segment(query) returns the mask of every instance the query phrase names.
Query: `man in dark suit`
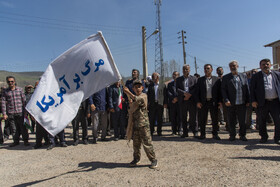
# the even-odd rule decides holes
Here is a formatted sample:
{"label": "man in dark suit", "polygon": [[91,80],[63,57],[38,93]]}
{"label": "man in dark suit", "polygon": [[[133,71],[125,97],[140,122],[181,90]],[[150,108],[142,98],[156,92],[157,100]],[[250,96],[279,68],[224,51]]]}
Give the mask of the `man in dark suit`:
{"label": "man in dark suit", "polygon": [[176,80],[176,90],[178,94],[178,101],[180,106],[181,114],[181,121],[183,129],[183,133],[181,137],[182,138],[188,137],[188,127],[187,114],[189,111],[189,120],[190,128],[192,131],[194,135],[194,137],[198,137],[198,128],[196,120],[196,115],[197,111],[194,97],[193,96],[195,93],[195,86],[197,82],[197,78],[196,77],[189,74],[190,72],[190,66],[188,65],[184,65],[183,68],[183,76],[178,77]]}
{"label": "man in dark suit", "polygon": [[77,114],[75,118],[72,121],[73,130],[73,134],[74,146],[77,146],[79,142],[79,125],[81,122],[82,132],[82,139],[84,144],[87,145],[88,143],[88,126],[87,122],[88,122],[87,118],[90,118],[90,113],[89,100],[87,99],[81,103]]}
{"label": "man in dark suit", "polygon": [[196,91],[197,91],[196,97],[198,112],[198,124],[200,128],[201,133],[199,138],[201,139],[205,139],[206,138],[206,134],[205,130],[208,119],[208,110],[210,110],[210,112],[212,123],[212,134],[214,139],[219,140],[221,139],[218,135],[218,128],[219,130],[218,121],[218,108],[221,103],[220,89],[221,87],[221,79],[215,76],[212,76],[212,73],[213,69],[211,64],[205,64],[204,67],[205,76],[199,78],[196,87],[197,87]]}
{"label": "man in dark suit", "polygon": [[166,91],[166,103],[168,106],[170,111],[169,116],[171,122],[172,130],[172,135],[179,133],[180,127],[180,113],[178,99],[178,95],[176,89],[176,80],[179,76],[179,72],[175,71],[174,71],[172,75],[173,79],[174,80],[169,83],[168,83]]}
{"label": "man in dark suit", "polygon": [[230,142],[235,140],[236,132],[236,116],[238,119],[239,125],[240,127],[239,132],[240,140],[245,141],[247,141],[246,134],[246,127],[245,123],[246,113],[246,106],[249,106],[249,94],[248,83],[246,75],[242,74],[243,73],[238,73],[238,62],[236,61],[230,61],[229,66],[231,73],[228,74],[222,77],[222,94],[225,104],[227,108],[229,127],[230,139],[229,137]]}
{"label": "man in dark suit", "polygon": [[266,122],[269,112],[273,119],[275,127],[275,131],[274,138],[275,143],[280,144],[280,100],[280,73],[276,71],[270,71],[271,63],[269,59],[264,59],[260,61],[260,67],[262,71],[259,72],[254,75],[251,80],[251,97],[252,107],[257,108],[257,112],[259,127],[259,133],[261,137],[260,143],[264,143],[267,142],[268,138],[267,130],[266,126]]}
{"label": "man in dark suit", "polygon": [[148,89],[147,95],[148,99],[148,111],[150,126],[151,134],[152,136],[155,130],[154,126],[157,121],[157,135],[160,136],[162,135],[162,130],[163,114],[164,94],[164,85],[163,83],[159,83],[159,74],[155,72],[152,74],[152,78],[153,82],[150,83]]}
{"label": "man in dark suit", "polygon": [[112,125],[114,129],[114,139],[116,142],[119,138],[124,139],[125,137],[125,114],[123,110],[122,109],[122,103],[124,102],[124,98],[122,98],[123,93],[123,89],[120,83],[121,82],[116,82],[116,83],[110,86],[108,90],[108,102],[111,118]]}

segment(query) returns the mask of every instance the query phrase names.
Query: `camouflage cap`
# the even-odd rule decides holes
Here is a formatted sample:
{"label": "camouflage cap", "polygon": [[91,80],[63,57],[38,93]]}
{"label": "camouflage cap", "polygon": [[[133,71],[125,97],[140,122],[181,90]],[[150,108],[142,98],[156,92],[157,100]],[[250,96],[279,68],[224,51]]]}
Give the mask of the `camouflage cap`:
{"label": "camouflage cap", "polygon": [[133,86],[138,85],[138,84],[142,85],[142,82],[140,80],[137,80],[133,81]]}

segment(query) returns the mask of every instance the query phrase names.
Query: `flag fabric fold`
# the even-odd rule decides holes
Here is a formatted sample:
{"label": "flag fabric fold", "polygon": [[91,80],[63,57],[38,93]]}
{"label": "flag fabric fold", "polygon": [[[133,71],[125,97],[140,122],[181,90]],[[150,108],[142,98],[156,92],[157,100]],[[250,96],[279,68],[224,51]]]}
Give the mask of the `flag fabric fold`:
{"label": "flag fabric fold", "polygon": [[65,52],[51,63],[41,78],[39,83],[25,109],[36,119],[36,121],[40,124],[52,135],[55,135],[61,131],[73,120],[77,113],[81,102],[83,101],[96,92],[115,82],[119,81],[121,77],[114,61],[108,46],[101,32],[96,33],[98,34],[93,35],[82,41]]}

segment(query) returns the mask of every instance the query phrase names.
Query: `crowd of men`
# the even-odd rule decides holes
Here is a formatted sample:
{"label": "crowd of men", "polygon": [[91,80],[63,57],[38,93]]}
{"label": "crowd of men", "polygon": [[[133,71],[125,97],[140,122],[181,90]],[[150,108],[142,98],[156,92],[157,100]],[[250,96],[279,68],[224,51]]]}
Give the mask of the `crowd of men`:
{"label": "crowd of men", "polygon": [[[169,119],[171,123],[171,127],[172,135],[177,135],[183,138],[189,137],[189,130],[195,138],[202,139],[206,139],[206,126],[208,122],[208,112],[210,112],[212,131],[212,138],[216,140],[222,140],[219,136],[219,122],[226,125],[226,129],[229,133],[229,141],[236,141],[236,127],[239,123],[239,139],[243,141],[247,141],[246,134],[246,129],[254,127],[252,119],[252,110],[256,112],[256,127],[259,131],[260,139],[260,143],[264,143],[268,141],[267,125],[267,121],[273,119],[275,127],[274,136],[274,142],[280,145],[280,72],[271,70],[271,63],[269,59],[262,59],[259,63],[260,71],[255,70],[245,73],[238,72],[239,65],[237,61],[231,61],[229,64],[230,73],[224,75],[223,68],[219,66],[216,70],[217,76],[213,75],[213,68],[211,64],[204,64],[204,76],[194,75],[190,75],[190,65],[184,65],[182,69],[182,77],[176,70],[172,75],[172,80],[166,83],[160,82],[160,75],[155,72],[146,80],[142,80],[143,92],[147,94],[148,102],[148,111],[151,136],[155,135],[162,136],[163,112],[165,107],[168,109]],[[73,146],[79,145],[79,128],[81,125],[82,131],[82,142],[86,145],[90,142],[95,144],[99,141],[109,141],[108,137],[112,128],[114,132],[114,140],[125,139],[126,135],[126,129],[128,122],[128,112],[129,108],[128,97],[124,94],[122,82],[117,82],[105,88],[94,94],[86,100],[82,102],[76,116],[72,121],[73,133]],[[8,86],[7,88],[1,88],[1,112],[3,116],[1,120],[4,120],[4,132],[0,127],[0,146],[13,135],[13,143],[8,146],[13,147],[19,145],[21,136],[25,146],[30,146],[28,130],[36,133],[36,142],[33,148],[36,149],[40,148],[44,145],[50,150],[60,143],[60,147],[67,147],[64,130],[54,137],[49,134],[36,120],[25,111],[25,107],[29,100],[32,94],[31,89],[36,89],[37,81],[34,88],[32,85],[27,85],[24,92],[22,88],[16,86],[16,78],[10,75],[6,79]],[[132,78],[126,81],[125,86],[133,93],[133,82],[139,79],[139,71],[136,69],[132,69]],[[92,131],[92,139],[89,140],[88,129],[91,125]],[[25,121],[30,118],[31,126]],[[44,144],[42,142],[44,138]]]}

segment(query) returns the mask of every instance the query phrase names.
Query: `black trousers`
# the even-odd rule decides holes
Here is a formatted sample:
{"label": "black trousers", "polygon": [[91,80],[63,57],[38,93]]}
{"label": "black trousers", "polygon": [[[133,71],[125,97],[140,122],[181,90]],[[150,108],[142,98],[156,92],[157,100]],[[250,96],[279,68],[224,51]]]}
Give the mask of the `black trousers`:
{"label": "black trousers", "polygon": [[170,108],[169,110],[170,118],[172,129],[172,133],[175,134],[180,131],[180,128],[181,124],[180,126],[181,121],[180,116],[181,116],[180,112],[180,108],[178,102],[176,103],[172,103],[170,104]]}
{"label": "black trousers", "polygon": [[125,136],[125,112],[121,110],[120,111],[116,111],[111,113],[110,115],[111,123],[114,129],[114,136],[115,138],[119,138],[120,135],[123,139]]}
{"label": "black trousers", "polygon": [[198,127],[196,117],[197,112],[197,108],[194,102],[192,101],[185,101],[185,100],[181,103],[180,104],[181,114],[181,118],[183,130],[183,135],[186,135],[188,132],[188,112],[189,114],[189,128],[194,134],[198,132]]}
{"label": "black trousers", "polygon": [[5,138],[9,139],[10,134],[11,136],[12,129],[11,131],[11,126],[9,125],[8,120],[5,120],[4,131],[4,136],[3,134],[4,138]]}
{"label": "black trousers", "polygon": [[258,107],[257,111],[259,126],[259,133],[261,137],[266,139],[268,138],[266,122],[268,117],[269,112],[270,113],[274,122],[275,128],[274,140],[276,141],[280,140],[280,103],[278,99],[275,99],[271,101],[266,100],[265,103],[265,105],[261,107]]}
{"label": "black trousers", "polygon": [[79,139],[79,125],[81,122],[82,132],[82,140],[88,140],[88,131],[87,126],[88,128],[87,121],[88,123],[87,118],[87,116],[86,116],[84,111],[83,110],[79,110],[76,116],[72,121],[73,133],[73,137],[74,141],[78,141]]}
{"label": "black trousers", "polygon": [[233,105],[229,107],[227,107],[228,120],[229,124],[229,129],[230,137],[235,137],[236,135],[236,119],[238,119],[239,125],[239,135],[242,136],[246,136],[246,126],[245,122],[246,116],[246,105],[244,104],[240,104],[242,105]]}
{"label": "black trousers", "polygon": [[36,129],[36,145],[40,146],[41,144],[42,146],[42,140],[44,137],[45,142],[49,143],[49,140],[48,133],[41,125],[36,122],[35,121]]}
{"label": "black trousers", "polygon": [[24,142],[28,142],[29,138],[28,130],[24,124],[24,118],[22,114],[23,113],[18,113],[20,114],[8,114],[8,121],[10,128],[12,132],[11,132],[13,136],[14,143],[19,143],[20,135],[21,134],[22,134],[22,138]]}
{"label": "black trousers", "polygon": [[157,103],[156,103],[151,107],[149,107],[149,111],[148,115],[149,115],[150,128],[151,134],[153,134],[155,130],[155,124],[157,121],[157,133],[160,134],[161,134],[162,130],[163,114],[163,105],[161,105]]}
{"label": "black trousers", "polygon": [[207,123],[208,117],[208,111],[210,111],[210,114],[212,122],[212,134],[217,136],[219,128],[218,123],[218,106],[214,104],[212,100],[208,101],[206,101],[206,102],[202,107],[201,109],[198,109],[198,122],[200,129],[202,137],[206,135],[206,131],[205,131]]}

